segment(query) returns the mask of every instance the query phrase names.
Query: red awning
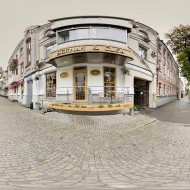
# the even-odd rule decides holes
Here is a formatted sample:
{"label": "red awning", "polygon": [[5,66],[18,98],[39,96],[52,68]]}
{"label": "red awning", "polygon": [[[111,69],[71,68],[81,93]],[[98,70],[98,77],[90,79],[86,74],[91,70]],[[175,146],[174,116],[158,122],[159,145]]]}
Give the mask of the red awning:
{"label": "red awning", "polygon": [[22,80],[17,81],[18,86],[20,84],[24,84],[24,79],[20,79]]}
{"label": "red awning", "polygon": [[15,84],[9,85],[9,87],[7,88],[11,89],[20,85],[24,84],[24,79],[22,79],[16,82],[13,83]]}

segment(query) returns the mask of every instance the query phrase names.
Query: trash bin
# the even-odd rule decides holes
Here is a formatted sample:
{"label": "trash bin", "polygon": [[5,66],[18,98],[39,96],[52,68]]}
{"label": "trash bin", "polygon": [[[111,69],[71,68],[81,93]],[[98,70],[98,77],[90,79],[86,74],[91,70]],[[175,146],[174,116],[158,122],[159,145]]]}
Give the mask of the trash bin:
{"label": "trash bin", "polygon": [[30,109],[33,109],[33,102],[30,102]]}

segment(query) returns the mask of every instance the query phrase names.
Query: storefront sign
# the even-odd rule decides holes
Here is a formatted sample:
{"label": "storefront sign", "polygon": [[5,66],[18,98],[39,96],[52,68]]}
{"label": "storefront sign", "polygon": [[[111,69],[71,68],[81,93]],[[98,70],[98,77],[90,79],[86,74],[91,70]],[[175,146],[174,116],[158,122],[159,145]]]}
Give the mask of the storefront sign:
{"label": "storefront sign", "polygon": [[69,75],[69,73],[65,72],[64,72],[60,74],[60,77],[63,78],[67,78]]}
{"label": "storefront sign", "polygon": [[78,46],[74,46],[65,48],[52,52],[50,52],[50,60],[67,55],[78,53],[93,52],[100,52],[111,53],[120,55],[125,56],[133,60],[133,55],[131,50],[112,46],[96,45],[80,45]]}
{"label": "storefront sign", "polygon": [[98,70],[92,70],[90,73],[94,76],[96,76],[100,74],[100,71]]}

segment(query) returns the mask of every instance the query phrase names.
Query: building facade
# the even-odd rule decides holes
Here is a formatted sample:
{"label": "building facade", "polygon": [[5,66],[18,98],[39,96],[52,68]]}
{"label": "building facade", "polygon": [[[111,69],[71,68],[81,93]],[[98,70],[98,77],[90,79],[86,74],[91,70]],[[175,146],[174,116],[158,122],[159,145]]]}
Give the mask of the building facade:
{"label": "building facade", "polygon": [[141,108],[148,107],[154,108],[177,98],[179,90],[179,83],[178,66],[165,44],[160,40],[157,32],[148,26],[133,20],[118,17],[100,16],[80,16],[76,17],[69,17],[50,20],[47,24],[40,26],[33,26],[29,27],[25,30],[23,38],[14,51],[9,61],[8,69],[9,99],[15,99],[28,107],[32,103],[34,108],[44,100],[53,99],[65,103],[79,103],[92,104],[97,103],[119,103],[131,101],[137,106]]}

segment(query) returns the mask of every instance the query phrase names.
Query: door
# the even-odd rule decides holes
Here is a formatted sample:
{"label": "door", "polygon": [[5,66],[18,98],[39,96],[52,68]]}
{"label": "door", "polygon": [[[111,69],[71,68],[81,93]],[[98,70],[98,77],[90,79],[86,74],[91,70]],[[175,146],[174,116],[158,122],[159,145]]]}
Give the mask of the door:
{"label": "door", "polygon": [[33,87],[33,81],[31,80],[29,81],[28,82],[27,95],[27,101],[28,99],[27,103],[28,101],[28,107],[32,101]]}
{"label": "door", "polygon": [[87,85],[86,87],[87,79],[87,69],[83,67],[84,68],[74,68],[74,101],[79,102],[86,102],[87,100]]}

